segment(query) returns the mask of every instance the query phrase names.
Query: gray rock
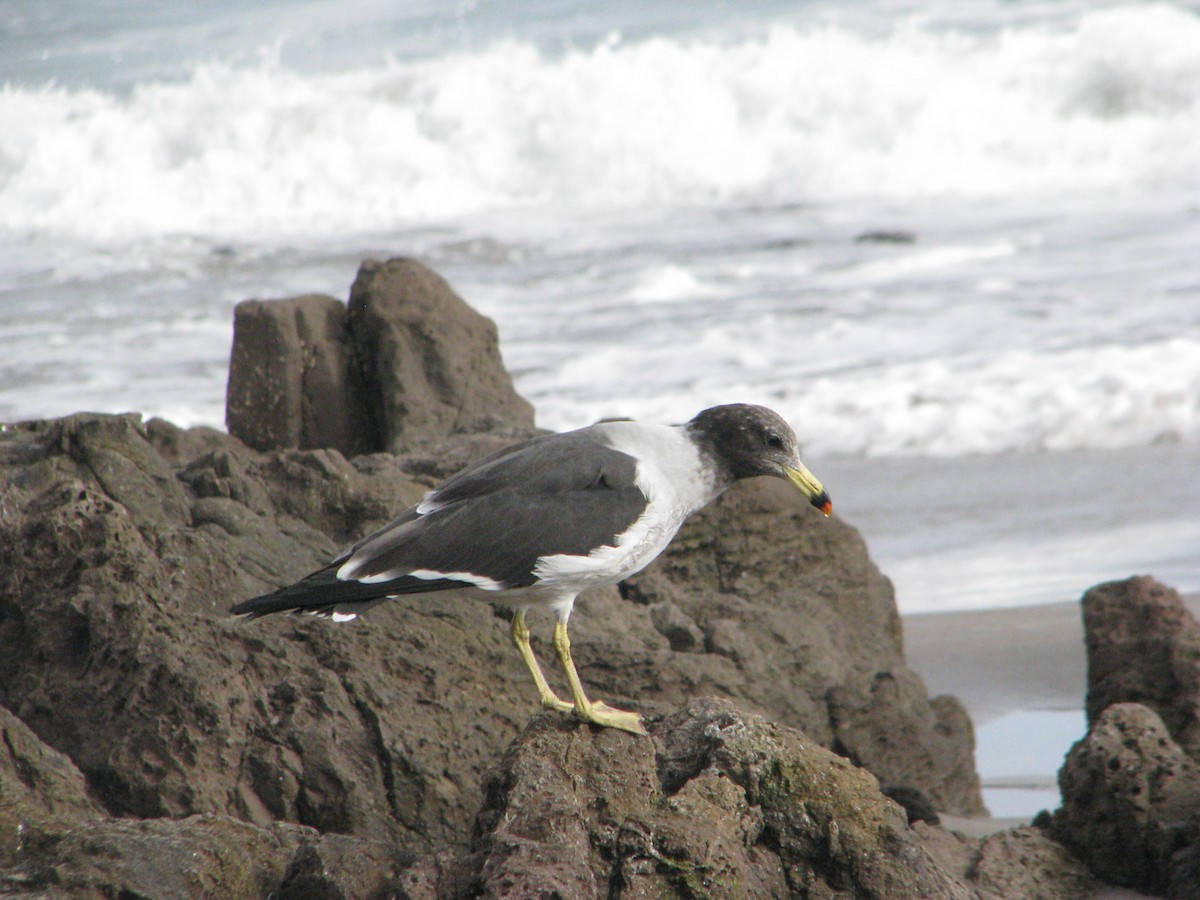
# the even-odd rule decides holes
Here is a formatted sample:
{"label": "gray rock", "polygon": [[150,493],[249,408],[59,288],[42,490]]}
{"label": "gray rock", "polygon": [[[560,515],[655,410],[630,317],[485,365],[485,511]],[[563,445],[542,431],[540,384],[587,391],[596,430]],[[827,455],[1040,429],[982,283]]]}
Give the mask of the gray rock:
{"label": "gray rock", "polygon": [[277,301],[246,300],[236,307],[226,417],[229,432],[257,450],[332,448],[349,457],[382,450],[415,449],[450,435],[468,432],[530,429],[533,425],[533,408],[515,392],[500,355],[495,323],[470,308],[437,274],[415,260],[395,259],[386,262],[368,261],[362,265],[351,290],[349,307],[329,296],[313,295]]}
{"label": "gray rock", "polygon": [[383,263],[369,260],[362,265],[351,289],[348,322],[354,354],[383,437],[383,447],[394,451],[411,448],[454,433],[533,427],[533,407],[516,393],[500,356],[498,333],[494,323],[468,306],[439,275],[415,260],[396,259]]}
{"label": "gray rock", "polygon": [[909,784],[927,793],[939,810],[972,816],[984,810],[974,764],[974,732],[964,708],[951,697],[930,699],[922,681],[904,663],[900,625],[890,582],[873,566],[859,533],[839,519],[827,519],[803,504],[787,485],[762,479],[739,486],[690,520],[658,562],[622,586],[624,596],[655,611],[669,603],[704,632],[708,653],[676,653],[665,658],[654,677],[675,704],[704,693],[718,693],[760,710],[775,721],[799,727],[810,737],[866,766],[886,784]]}
{"label": "gray rock", "polygon": [[1141,703],[1156,711],[1172,736],[1190,755],[1200,754],[1200,627],[1176,591],[1146,575],[1097,585],[1086,592],[1082,600],[1088,663],[1087,714],[1091,724],[1110,706],[1117,703]]}
{"label": "gray rock", "polygon": [[936,864],[907,825],[903,810],[880,794],[875,778],[795,732],[741,712],[729,703],[703,698],[652,726],[653,742],[543,714],[512,745],[489,781],[468,854],[455,872],[456,883],[421,873],[449,871],[444,858],[417,865],[409,883],[409,896],[482,897],[747,897],[780,896],[907,898],[970,898],[974,893]]}
{"label": "gray rock", "polygon": [[[1106,882],[1161,895],[1171,890],[1177,852],[1194,844],[1195,828],[1191,820],[1200,806],[1200,770],[1175,742],[1155,711],[1139,704],[1121,703],[1108,707],[1092,726],[1087,736],[1072,747],[1058,776],[1064,804],[1052,817],[1053,835],[1088,864],[1090,870]],[[1182,898],[1196,893],[1174,893]]]}
{"label": "gray rock", "polygon": [[313,295],[277,301],[246,300],[235,307],[234,330],[227,395],[226,423],[230,433],[258,450],[332,447],[349,456],[381,449],[385,444],[369,411],[363,379],[354,365],[347,329],[347,309],[343,303],[329,296]]}

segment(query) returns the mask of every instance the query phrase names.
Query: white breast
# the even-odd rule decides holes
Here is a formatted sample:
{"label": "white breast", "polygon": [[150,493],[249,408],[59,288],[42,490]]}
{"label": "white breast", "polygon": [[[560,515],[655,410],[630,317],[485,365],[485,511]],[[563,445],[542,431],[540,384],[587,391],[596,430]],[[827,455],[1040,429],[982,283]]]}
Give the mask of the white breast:
{"label": "white breast", "polygon": [[619,536],[615,546],[603,546],[584,556],[560,554],[541,558],[535,569],[540,588],[557,594],[571,588],[576,592],[587,586],[616,583],[644,568],[664,550],[688,516],[708,503],[719,493],[710,474],[703,465],[696,447],[681,427],[647,425],[638,423],[616,422],[598,426],[612,447],[639,459],[635,482],[649,500],[646,511],[628,530]]}

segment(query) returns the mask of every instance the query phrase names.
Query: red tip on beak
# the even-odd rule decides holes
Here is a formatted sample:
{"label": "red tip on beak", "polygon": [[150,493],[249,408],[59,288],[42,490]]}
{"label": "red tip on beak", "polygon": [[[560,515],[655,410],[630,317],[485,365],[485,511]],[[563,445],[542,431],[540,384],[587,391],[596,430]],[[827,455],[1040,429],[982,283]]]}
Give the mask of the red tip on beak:
{"label": "red tip on beak", "polygon": [[828,493],[822,489],[819,494],[810,498],[811,505],[817,508],[826,516],[830,516],[832,508],[832,504]]}

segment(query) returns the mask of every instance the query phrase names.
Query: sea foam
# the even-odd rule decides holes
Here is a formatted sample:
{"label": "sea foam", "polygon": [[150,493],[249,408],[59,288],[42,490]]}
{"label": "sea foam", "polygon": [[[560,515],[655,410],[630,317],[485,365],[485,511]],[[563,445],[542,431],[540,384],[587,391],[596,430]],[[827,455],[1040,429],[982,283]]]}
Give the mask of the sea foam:
{"label": "sea foam", "polygon": [[980,197],[1197,187],[1200,136],[1200,17],[1175,7],[1150,4],[1086,11],[1071,26],[1027,23],[992,32],[931,28],[910,20],[880,35],[826,24],[775,24],[757,36],[736,38],[661,36],[630,42],[614,36],[593,46],[549,53],[524,40],[499,39],[481,49],[330,74],[301,74],[269,60],[250,65],[203,64],[182,81],[141,83],[126,92],[8,84],[0,93],[0,227],[12,235],[47,234],[101,240],[179,233],[217,238],[367,233],[489,210],[574,206],[614,208],[743,202],[835,201],[850,198]]}
{"label": "sea foam", "polygon": [[[971,354],[822,374],[791,369],[785,353],[792,344],[732,345],[713,332],[682,345],[645,350],[640,368],[630,368],[628,358],[616,347],[602,348],[523,379],[538,400],[539,422],[551,428],[575,427],[593,419],[617,414],[662,421],[684,421],[693,414],[696,395],[714,402],[756,401],[770,405],[803,430],[806,446],[813,454],[958,456],[962,454],[1129,447],[1200,440],[1200,340],[1176,338],[1133,346],[1107,345],[1075,349]],[[638,387],[648,371],[660,374],[651,396]],[[622,398],[619,412],[605,398],[614,394]],[[747,360],[739,345],[758,353],[753,361]],[[705,359],[706,366],[686,365],[689,357]],[[678,380],[660,373],[680,373]]]}

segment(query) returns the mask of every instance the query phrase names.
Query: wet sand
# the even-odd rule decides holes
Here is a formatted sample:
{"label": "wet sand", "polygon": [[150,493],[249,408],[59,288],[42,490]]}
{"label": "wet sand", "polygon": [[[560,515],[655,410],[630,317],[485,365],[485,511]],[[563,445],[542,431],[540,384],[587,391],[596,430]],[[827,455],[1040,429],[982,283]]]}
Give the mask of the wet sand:
{"label": "wet sand", "polygon": [[[958,612],[918,614],[903,616],[905,650],[909,666],[922,675],[931,694],[949,693],[958,697],[967,708],[977,728],[1014,711],[1083,709],[1086,689],[1086,661],[1080,604],[1076,602],[1041,606]],[[1184,597],[1193,614],[1200,618],[1200,595]]]}

